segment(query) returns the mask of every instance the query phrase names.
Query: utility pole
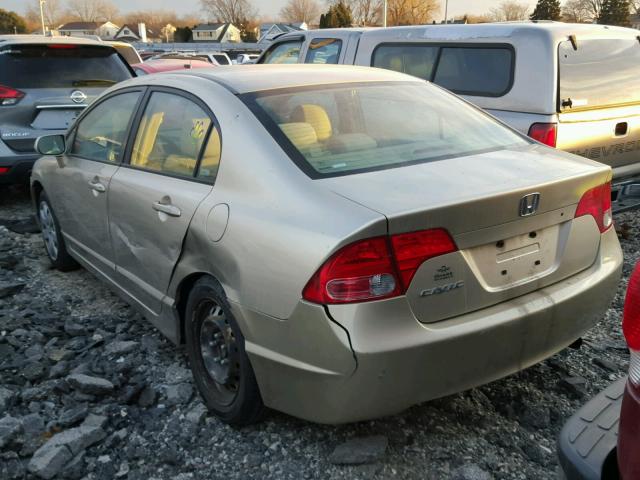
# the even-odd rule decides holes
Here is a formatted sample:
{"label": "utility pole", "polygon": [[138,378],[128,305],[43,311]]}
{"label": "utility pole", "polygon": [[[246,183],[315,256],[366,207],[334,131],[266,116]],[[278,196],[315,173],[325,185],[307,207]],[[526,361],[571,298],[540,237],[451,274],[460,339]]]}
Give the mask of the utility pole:
{"label": "utility pole", "polygon": [[388,4],[388,0],[384,0],[383,5],[383,27],[387,28],[387,14]]}
{"label": "utility pole", "polygon": [[41,19],[42,32],[43,36],[46,36],[46,32],[44,19],[43,6],[45,2],[45,0],[39,0],[40,11]]}
{"label": "utility pole", "polygon": [[448,0],[445,0],[445,14],[444,21],[445,25],[447,24],[448,20]]}

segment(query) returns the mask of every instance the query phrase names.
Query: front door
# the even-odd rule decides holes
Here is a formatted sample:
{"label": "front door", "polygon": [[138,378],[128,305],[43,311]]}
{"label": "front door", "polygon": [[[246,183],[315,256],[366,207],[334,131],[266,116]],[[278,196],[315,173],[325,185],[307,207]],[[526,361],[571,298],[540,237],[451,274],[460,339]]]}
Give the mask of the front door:
{"label": "front door", "polygon": [[115,270],[114,257],[109,235],[107,203],[110,180],[119,167],[123,155],[129,124],[141,95],[141,91],[131,91],[109,97],[95,106],[81,119],[71,135],[71,144],[66,155],[60,161],[59,178],[52,196],[68,248],[97,270],[111,278]]}
{"label": "front door", "polygon": [[207,108],[195,98],[163,89],[151,92],[129,153],[129,162],[116,172],[111,181],[109,198],[110,232],[115,254],[118,282],[149,314],[158,315],[175,265],[178,261],[189,224],[198,206],[213,188],[205,176],[207,168],[198,167],[201,157],[206,157],[206,139],[215,137],[219,146],[218,131]]}

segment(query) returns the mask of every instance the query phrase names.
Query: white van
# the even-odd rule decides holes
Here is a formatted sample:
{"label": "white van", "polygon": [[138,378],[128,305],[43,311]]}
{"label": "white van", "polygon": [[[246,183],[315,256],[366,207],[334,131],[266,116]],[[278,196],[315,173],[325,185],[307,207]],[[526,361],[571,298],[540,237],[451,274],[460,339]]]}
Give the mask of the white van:
{"label": "white van", "polygon": [[289,33],[276,38],[256,63],[337,63],[373,66],[400,71],[434,82],[462,96],[513,127],[545,144],[609,164],[614,170],[614,199],[619,209],[629,206],[635,178],[640,178],[640,32],[632,29],[599,25],[569,24],[554,22],[518,22],[474,25],[435,25],[381,28],[328,29]]}

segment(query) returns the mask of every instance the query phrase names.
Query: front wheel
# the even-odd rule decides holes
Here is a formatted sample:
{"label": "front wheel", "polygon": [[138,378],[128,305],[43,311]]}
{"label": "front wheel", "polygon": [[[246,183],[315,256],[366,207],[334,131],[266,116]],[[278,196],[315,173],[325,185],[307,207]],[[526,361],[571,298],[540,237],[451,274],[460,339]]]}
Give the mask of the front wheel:
{"label": "front wheel", "polygon": [[252,367],[245,351],[244,338],[233,316],[222,287],[212,278],[206,277],[197,281],[189,295],[186,310],[186,339],[188,355],[195,382],[209,410],[227,424],[244,425],[254,423],[262,419],[266,410],[262,400]]}
{"label": "front wheel", "polygon": [[66,248],[61,232],[59,224],[47,195],[43,191],[38,198],[38,217],[47,254],[53,266],[57,269],[63,271],[67,271],[72,270],[78,267],[77,263],[69,254]]}

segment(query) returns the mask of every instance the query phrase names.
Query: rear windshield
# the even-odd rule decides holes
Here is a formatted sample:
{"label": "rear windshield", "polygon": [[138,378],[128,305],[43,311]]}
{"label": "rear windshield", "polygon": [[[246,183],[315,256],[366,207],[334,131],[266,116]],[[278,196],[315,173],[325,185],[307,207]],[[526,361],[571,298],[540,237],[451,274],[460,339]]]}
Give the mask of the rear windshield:
{"label": "rear windshield", "polygon": [[510,90],[513,79],[513,68],[514,54],[512,48],[505,46],[448,46],[414,43],[416,44],[380,44],[373,53],[372,66],[403,72],[438,84],[458,94],[495,97],[504,95]]}
{"label": "rear windshield", "polygon": [[565,111],[602,107],[640,102],[640,42],[637,38],[623,39],[604,39],[582,40],[578,37],[575,47],[569,40],[560,44],[559,51],[560,82],[559,86],[560,110]]}
{"label": "rear windshield", "polygon": [[420,82],[370,83],[315,87],[244,95],[243,99],[289,155],[312,178],[341,175],[451,158],[525,145],[529,143],[522,136],[503,126],[485,114],[439,88]]}
{"label": "rear windshield", "polygon": [[112,48],[63,44],[59,45],[14,45],[0,50],[0,84],[7,85],[19,89],[42,88],[64,88],[85,86],[90,87],[108,86],[129,78],[131,74],[124,63]]}

